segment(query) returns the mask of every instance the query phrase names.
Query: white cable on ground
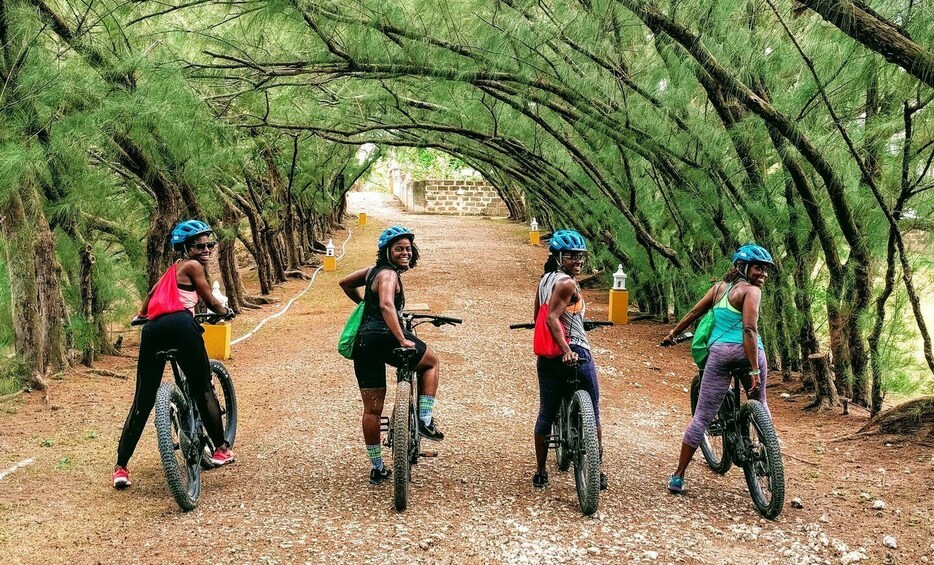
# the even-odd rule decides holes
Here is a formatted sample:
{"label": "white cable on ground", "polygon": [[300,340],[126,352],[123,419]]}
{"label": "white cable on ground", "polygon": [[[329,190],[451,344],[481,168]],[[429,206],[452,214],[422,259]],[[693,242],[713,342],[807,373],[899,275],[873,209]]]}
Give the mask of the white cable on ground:
{"label": "white cable on ground", "polygon": [[10,467],[0,472],[0,481],[8,475],[19,469],[29,465],[34,462],[34,458],[30,457],[21,461]]}
{"label": "white cable on ground", "polygon": [[[230,346],[232,346],[253,336],[264,325],[269,321],[279,317],[287,311],[295,301],[307,292],[315,281],[318,273],[323,269],[323,265],[315,269],[307,286],[287,303],[283,309],[262,320],[255,328],[246,334],[232,341]],[[341,247],[341,254],[336,258],[341,259],[345,254],[345,248],[352,235],[352,231],[348,228],[348,235]]]}

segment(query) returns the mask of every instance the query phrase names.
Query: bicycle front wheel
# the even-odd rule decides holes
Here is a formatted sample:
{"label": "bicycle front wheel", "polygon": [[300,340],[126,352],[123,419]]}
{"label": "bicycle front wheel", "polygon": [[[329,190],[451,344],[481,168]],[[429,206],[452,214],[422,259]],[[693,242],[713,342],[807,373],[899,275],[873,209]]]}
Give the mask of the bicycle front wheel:
{"label": "bicycle front wheel", "polygon": [[[722,421],[719,416],[725,406],[721,405],[717,418],[705,431],[701,441],[700,448],[706,462],[715,473],[723,475],[730,469],[732,462],[732,457],[729,451],[729,445]],[[692,415],[695,413],[700,391],[701,378],[699,374],[693,378],[690,391]],[[728,396],[723,402],[732,404],[732,397]]]}
{"label": "bicycle front wheel", "polygon": [[[210,360],[211,380],[211,389],[220,406],[221,420],[225,440],[229,446],[233,448],[237,430],[237,401],[232,378],[224,365],[216,360]],[[202,435],[203,440],[201,465],[204,470],[214,469],[214,464],[210,461],[216,447],[205,429]]]}
{"label": "bicycle front wheel", "polygon": [[754,505],[761,515],[768,519],[775,519],[781,512],[784,500],[784,468],[777,435],[768,413],[763,405],[755,400],[749,400],[741,409],[739,415],[740,429],[746,453],[744,464],[744,475]]}
{"label": "bicycle front wheel", "polygon": [[200,430],[196,430],[194,415],[188,400],[174,382],[163,382],[157,392],[155,407],[155,425],[157,433],[157,441],[165,476],[170,492],[183,511],[189,511],[196,507],[201,491],[200,444]]}
{"label": "bicycle front wheel", "polygon": [[392,422],[393,436],[392,448],[393,454],[393,468],[394,502],[395,509],[400,512],[406,510],[409,489],[410,471],[410,448],[409,444],[411,431],[410,408],[411,382],[400,380],[398,383]]}
{"label": "bicycle front wheel", "polygon": [[559,410],[552,427],[552,433],[556,437],[555,450],[558,469],[561,471],[568,471],[572,462],[571,453],[566,442],[568,437],[568,420],[567,399],[562,399]]}
{"label": "bicycle front wheel", "polygon": [[596,512],[599,504],[600,480],[600,463],[599,446],[594,409],[590,396],[586,391],[580,390],[573,395],[570,405],[568,418],[572,441],[573,457],[576,488],[581,510],[584,515],[590,515]]}

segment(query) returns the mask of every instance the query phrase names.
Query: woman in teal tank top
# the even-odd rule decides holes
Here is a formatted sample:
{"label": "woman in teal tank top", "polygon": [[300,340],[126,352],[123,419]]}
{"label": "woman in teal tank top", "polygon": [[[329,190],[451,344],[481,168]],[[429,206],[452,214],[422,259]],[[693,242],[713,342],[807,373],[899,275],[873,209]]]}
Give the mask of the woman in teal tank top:
{"label": "woman in teal tank top", "polygon": [[729,370],[742,366],[749,367],[748,398],[759,400],[767,411],[766,390],[767,364],[761,337],[758,333],[758,320],[762,286],[768,278],[768,269],[776,267],[769,252],[758,245],[744,245],[734,254],[732,268],[721,281],[712,286],[704,296],[662,340],[662,345],[674,345],[674,338],[712,309],[714,316],[714,324],[708,343],[708,357],[701,368],[702,376],[699,397],[692,421],[684,433],[677,470],[669,477],[668,488],[671,493],[681,493],[684,488],[684,474],[709,425],[714,419],[729,389],[731,379]]}

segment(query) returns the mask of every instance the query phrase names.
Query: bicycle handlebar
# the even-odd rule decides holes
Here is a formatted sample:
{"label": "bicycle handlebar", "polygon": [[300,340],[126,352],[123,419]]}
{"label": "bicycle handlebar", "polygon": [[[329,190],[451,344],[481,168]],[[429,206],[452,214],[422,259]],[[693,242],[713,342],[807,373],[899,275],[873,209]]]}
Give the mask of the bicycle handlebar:
{"label": "bicycle handlebar", "polygon": [[[202,324],[206,323],[210,325],[233,318],[233,316],[228,317],[228,313],[215,313],[211,312],[209,313],[202,313],[194,314],[194,319],[197,323]],[[149,319],[145,317],[137,317],[132,318],[131,326],[142,326],[149,322]]]}
{"label": "bicycle handlebar", "polygon": [[[599,327],[613,326],[615,324],[611,321],[592,321],[586,320],[584,323],[584,331],[590,331]],[[509,329],[515,330],[516,329],[534,329],[536,323],[518,323],[509,325]]]}
{"label": "bicycle handlebar", "polygon": [[464,320],[446,316],[426,314],[403,313],[403,317],[412,321],[417,320],[423,320],[436,326],[437,327],[447,324],[453,325],[462,324]]}
{"label": "bicycle handlebar", "polygon": [[663,347],[670,347],[693,339],[694,334],[690,332],[686,332],[674,338],[672,345],[665,344],[663,341],[658,344]]}

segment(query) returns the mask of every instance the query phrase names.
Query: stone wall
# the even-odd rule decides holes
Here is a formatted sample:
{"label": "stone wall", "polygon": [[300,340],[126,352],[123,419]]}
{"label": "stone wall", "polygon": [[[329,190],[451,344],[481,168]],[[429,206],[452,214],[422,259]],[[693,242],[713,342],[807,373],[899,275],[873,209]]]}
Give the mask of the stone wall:
{"label": "stone wall", "polygon": [[459,215],[508,216],[508,209],[494,188],[485,180],[426,180],[412,182],[410,190],[404,191],[408,194],[397,195],[409,211],[424,213]]}

